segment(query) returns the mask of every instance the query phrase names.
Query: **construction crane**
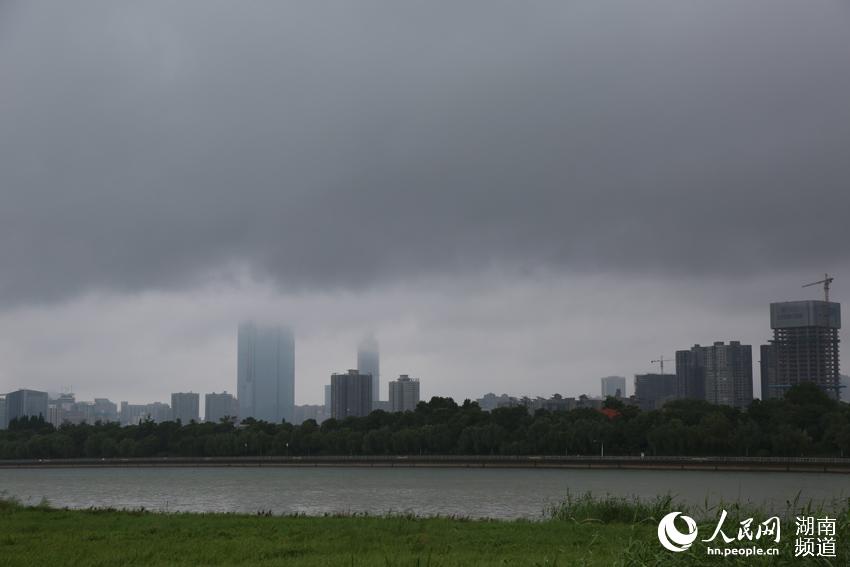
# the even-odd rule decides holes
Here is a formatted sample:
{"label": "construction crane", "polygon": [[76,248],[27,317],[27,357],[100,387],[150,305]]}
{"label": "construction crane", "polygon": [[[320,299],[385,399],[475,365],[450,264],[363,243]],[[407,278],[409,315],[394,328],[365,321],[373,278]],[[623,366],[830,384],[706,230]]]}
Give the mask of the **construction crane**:
{"label": "construction crane", "polygon": [[821,284],[823,284],[824,294],[824,300],[829,303],[829,291],[830,285],[834,280],[834,278],[825,273],[824,275],[824,279],[814,282],[806,284],[802,286],[803,288]]}
{"label": "construction crane", "polygon": [[664,363],[667,362],[674,361],[671,359],[665,359],[663,355],[656,360],[651,360],[651,364],[659,363],[660,365],[660,371],[661,375],[664,375]]}

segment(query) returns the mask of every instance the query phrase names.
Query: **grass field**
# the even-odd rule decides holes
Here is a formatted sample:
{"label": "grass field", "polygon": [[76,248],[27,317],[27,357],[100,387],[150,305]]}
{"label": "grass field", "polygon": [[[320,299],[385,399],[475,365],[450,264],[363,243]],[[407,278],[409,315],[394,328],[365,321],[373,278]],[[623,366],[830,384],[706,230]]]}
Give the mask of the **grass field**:
{"label": "grass field", "polygon": [[[211,514],[167,514],[138,511],[93,510],[59,510],[46,506],[26,507],[9,500],[0,500],[0,565],[84,565],[89,566],[110,565],[271,565],[304,566],[334,565],[433,566],[504,565],[618,566],[635,565],[706,565],[731,564],[730,558],[709,557],[699,542],[688,552],[676,554],[662,550],[656,537],[657,519],[637,516],[664,512],[664,502],[641,507],[579,499],[556,511],[556,519],[540,521],[495,521],[440,518],[341,516],[320,517]],[[809,564],[793,557],[793,521],[780,558],[738,558],[738,565],[794,565]],[[846,511],[839,521],[839,557],[822,565],[847,565],[850,524]]]}

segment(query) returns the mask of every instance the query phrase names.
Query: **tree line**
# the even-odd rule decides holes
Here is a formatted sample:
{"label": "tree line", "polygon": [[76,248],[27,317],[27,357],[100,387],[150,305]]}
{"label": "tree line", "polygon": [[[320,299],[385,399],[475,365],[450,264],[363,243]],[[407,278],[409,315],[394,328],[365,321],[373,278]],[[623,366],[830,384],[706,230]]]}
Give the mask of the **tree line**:
{"label": "tree line", "polygon": [[110,423],[50,425],[42,417],[13,420],[7,430],[0,431],[0,459],[154,457],[162,456],[187,457],[351,455],[599,455],[604,444],[605,455],[758,456],[850,456],[850,404],[832,400],[814,385],[804,384],[791,389],[783,400],[755,401],[745,410],[694,400],[672,400],[659,410],[643,411],[610,397],[604,403],[607,413],[585,408],[568,411],[537,410],[532,416],[524,407],[499,408],[487,413],[469,399],[458,405],[452,398],[437,397],[419,403],[415,411],[396,414],[378,410],[367,416],[325,420],[321,425],[310,419],[299,425],[287,423],[275,424],[247,418],[239,424],[226,419],[218,423],[143,422],[128,426]]}

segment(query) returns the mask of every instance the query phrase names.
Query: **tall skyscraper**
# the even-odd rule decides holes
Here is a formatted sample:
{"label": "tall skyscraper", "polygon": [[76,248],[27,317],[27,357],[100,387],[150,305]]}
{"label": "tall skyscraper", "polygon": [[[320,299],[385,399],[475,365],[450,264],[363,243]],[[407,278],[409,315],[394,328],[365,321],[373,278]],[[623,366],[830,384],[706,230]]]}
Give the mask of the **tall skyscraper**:
{"label": "tall skyscraper", "polygon": [[237,393],[240,419],[252,418],[278,424],[283,420],[292,423],[294,419],[295,349],[293,333],[289,330],[279,326],[261,327],[251,322],[240,325],[238,332],[237,381]]}
{"label": "tall skyscraper", "polygon": [[677,387],[677,398],[701,399],[713,404],[732,406],[742,408],[747,407],[753,400],[752,349],[751,345],[742,345],[737,341],[731,341],[727,346],[722,342],[716,342],[711,346],[696,345],[689,350],[676,351]]}
{"label": "tall skyscraper", "polygon": [[233,395],[226,392],[219,393],[209,393],[205,395],[205,408],[204,419],[206,422],[219,423],[221,419],[226,417],[233,418],[238,418],[239,409],[237,400]]}
{"label": "tall skyscraper", "polygon": [[370,336],[362,340],[358,348],[357,361],[357,369],[360,374],[368,374],[372,376],[372,401],[379,401],[380,379],[379,344],[374,336]]}
{"label": "tall skyscraper", "polygon": [[191,421],[200,422],[199,409],[199,393],[171,393],[172,421],[180,420],[183,425],[189,424]]}
{"label": "tall skyscraper", "polygon": [[352,369],[345,374],[331,374],[331,416],[335,419],[343,419],[350,416],[360,417],[368,415],[372,410],[373,397],[372,390],[372,377]]}
{"label": "tall skyscraper", "polygon": [[393,381],[389,382],[389,395],[390,411],[397,412],[414,411],[420,400],[420,387],[419,380],[410,378],[408,375],[400,375],[398,379]]}
{"label": "tall skyscraper", "polygon": [[788,302],[770,303],[771,327],[774,333],[772,344],[775,358],[775,383],[767,382],[767,398],[782,398],[789,387],[805,382],[811,382],[817,385],[833,398],[838,400],[840,389],[839,356],[839,342],[838,331],[841,327],[840,303],[821,301],[794,301]]}
{"label": "tall skyscraper", "polygon": [[601,395],[605,397],[626,398],[626,381],[625,377],[617,376],[610,376],[601,378]]}
{"label": "tall skyscraper", "polygon": [[6,394],[6,421],[7,425],[15,419],[22,417],[35,417],[42,416],[47,422],[48,418],[48,394],[44,392],[22,389]]}

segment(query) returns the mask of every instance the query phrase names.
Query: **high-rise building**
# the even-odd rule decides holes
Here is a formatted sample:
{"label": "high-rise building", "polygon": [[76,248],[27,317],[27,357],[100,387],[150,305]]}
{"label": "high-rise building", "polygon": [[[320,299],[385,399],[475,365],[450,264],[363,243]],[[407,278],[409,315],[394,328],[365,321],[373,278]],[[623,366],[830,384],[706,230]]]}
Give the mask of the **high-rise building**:
{"label": "high-rise building", "polygon": [[774,303],[770,305],[771,321],[774,337],[772,342],[776,373],[775,382],[767,382],[768,393],[762,392],[763,398],[781,398],[789,388],[804,382],[814,383],[836,400],[840,395],[839,352],[839,340],[838,331],[841,327],[840,303],[810,300]]}
{"label": "high-rise building", "polygon": [[357,369],[360,374],[367,374],[372,376],[372,391],[373,401],[379,400],[380,380],[380,365],[379,346],[375,336],[370,336],[362,340],[358,348],[357,359]]}
{"label": "high-rise building", "polygon": [[292,423],[294,419],[295,349],[293,333],[289,330],[279,326],[261,327],[251,323],[241,324],[238,331],[237,382],[237,392],[240,419],[252,418],[278,424],[283,420]]}
{"label": "high-rise building", "polygon": [[675,352],[675,359],[677,382],[677,390],[676,397],[682,399],[691,399],[704,400],[706,396],[705,385],[705,368],[701,361],[704,357],[698,344],[692,350],[680,350]]}
{"label": "high-rise building", "polygon": [[701,399],[713,404],[732,406],[742,408],[747,407],[753,400],[752,349],[751,345],[741,345],[739,341],[731,341],[727,346],[722,342],[716,342],[711,346],[696,345],[689,350],[676,351],[677,387],[677,398]]}
{"label": "high-rise building", "polygon": [[200,422],[199,409],[199,393],[172,393],[171,396],[172,421],[179,421],[184,425],[188,424],[193,421]]}
{"label": "high-rise building", "polygon": [[677,399],[677,378],[675,374],[664,374],[651,373],[647,374],[636,374],[634,380],[635,396],[640,407],[645,410],[660,409],[664,403],[670,400]]}
{"label": "high-rise building", "polygon": [[368,415],[372,410],[372,379],[371,375],[360,373],[356,370],[350,370],[345,374],[331,374],[331,416],[335,419],[343,419],[350,416],[360,417]]}
{"label": "high-rise building", "polygon": [[782,389],[776,388],[777,380],[777,374],[775,348],[773,344],[760,345],[760,373],[761,395],[761,400],[778,399],[785,395]]}
{"label": "high-rise building", "polygon": [[0,430],[6,429],[6,400],[4,395],[0,395]]}
{"label": "high-rise building", "polygon": [[218,423],[224,418],[238,418],[239,407],[235,396],[226,392],[219,393],[209,393],[205,395],[205,407],[204,418],[206,422]]}
{"label": "high-rise building", "polygon": [[414,411],[420,400],[420,385],[418,379],[411,378],[407,375],[400,375],[398,379],[393,381],[389,382],[389,397],[390,411],[397,412]]}
{"label": "high-rise building", "polygon": [[6,421],[8,425],[15,419],[23,417],[36,417],[40,416],[47,421],[48,417],[48,393],[44,392],[22,389],[6,394]]}
{"label": "high-rise building", "polygon": [[605,397],[626,398],[626,381],[625,377],[617,376],[610,376],[601,378],[601,395]]}

